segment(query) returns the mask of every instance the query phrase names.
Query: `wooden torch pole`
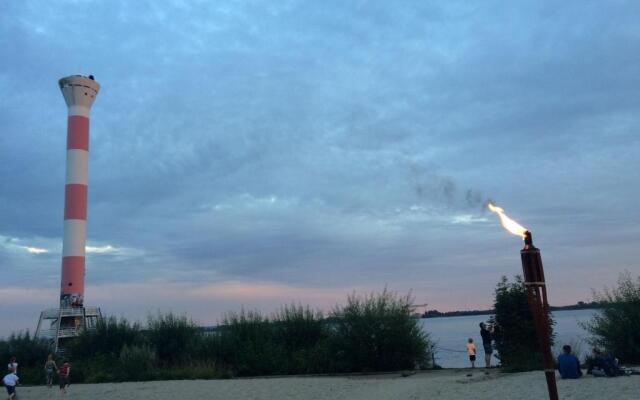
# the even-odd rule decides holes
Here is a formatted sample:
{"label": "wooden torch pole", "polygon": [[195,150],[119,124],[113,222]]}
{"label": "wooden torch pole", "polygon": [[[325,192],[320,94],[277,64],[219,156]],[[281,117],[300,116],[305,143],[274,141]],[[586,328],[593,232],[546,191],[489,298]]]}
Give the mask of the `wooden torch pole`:
{"label": "wooden torch pole", "polygon": [[543,364],[548,390],[550,400],[558,400],[558,395],[555,377],[555,367],[551,349],[550,331],[548,314],[549,310],[544,273],[539,249],[533,246],[531,233],[528,230],[525,234],[525,246],[521,251],[521,256],[523,271],[529,306],[533,316],[538,340],[543,358]]}

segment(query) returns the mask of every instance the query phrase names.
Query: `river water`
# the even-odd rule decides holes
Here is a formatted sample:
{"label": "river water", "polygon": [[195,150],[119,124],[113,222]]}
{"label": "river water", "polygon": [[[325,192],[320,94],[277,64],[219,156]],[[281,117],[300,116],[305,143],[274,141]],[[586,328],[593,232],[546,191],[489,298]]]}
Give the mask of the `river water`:
{"label": "river water", "polygon": [[[469,367],[470,365],[465,345],[469,337],[473,338],[477,351],[477,357],[476,366],[484,366],[484,356],[478,323],[489,320],[489,315],[446,317],[421,319],[420,321],[424,330],[430,333],[432,339],[436,344],[436,363],[442,367],[449,368]],[[566,311],[556,311],[551,314],[556,322],[554,329],[556,334],[555,347],[556,353],[565,343],[580,348],[581,360],[590,349],[585,340],[589,334],[580,326],[581,322],[589,321],[597,310],[568,310]],[[492,365],[496,365],[499,360],[492,358]]]}

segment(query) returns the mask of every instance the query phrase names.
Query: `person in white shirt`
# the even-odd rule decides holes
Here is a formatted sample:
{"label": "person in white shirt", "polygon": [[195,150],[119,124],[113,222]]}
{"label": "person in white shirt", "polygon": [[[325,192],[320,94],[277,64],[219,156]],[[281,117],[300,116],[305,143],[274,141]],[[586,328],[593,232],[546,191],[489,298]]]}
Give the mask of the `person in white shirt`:
{"label": "person in white shirt", "polygon": [[9,396],[8,398],[9,400],[13,400],[16,396],[16,392],[15,388],[18,383],[19,379],[17,375],[16,375],[14,371],[12,371],[8,373],[8,374],[4,376],[3,381]]}
{"label": "person in white shirt", "polygon": [[12,371],[17,374],[17,372],[18,364],[15,356],[13,356],[10,358],[10,362],[8,364],[8,372],[12,372]]}

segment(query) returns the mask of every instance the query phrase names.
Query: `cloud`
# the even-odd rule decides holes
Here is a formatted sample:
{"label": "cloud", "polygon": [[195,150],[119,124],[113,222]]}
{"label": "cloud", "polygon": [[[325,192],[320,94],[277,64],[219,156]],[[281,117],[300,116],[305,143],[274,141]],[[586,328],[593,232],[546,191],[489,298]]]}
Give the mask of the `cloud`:
{"label": "cloud", "polygon": [[[19,238],[0,235],[0,250],[3,249],[6,251],[11,252],[27,253],[37,255],[51,252],[50,250],[42,247],[32,246],[25,244],[28,240]],[[29,241],[36,242],[45,242],[47,241],[40,238],[34,238]]]}
{"label": "cloud", "polygon": [[118,250],[110,245],[106,245],[104,246],[97,246],[99,247],[93,246],[86,246],[86,252],[89,253],[98,253],[96,254],[112,253],[117,251]]}
{"label": "cloud", "polygon": [[41,248],[33,247],[26,247],[26,249],[29,253],[36,254],[48,253],[49,251],[49,250]]}
{"label": "cloud", "polygon": [[139,249],[123,247],[117,247],[107,244],[108,245],[93,246],[87,245],[85,248],[86,253],[92,255],[106,255],[115,256],[123,258],[132,258],[141,257],[145,254],[143,250]]}
{"label": "cloud", "polygon": [[479,217],[469,214],[464,214],[460,215],[456,215],[452,218],[451,223],[456,224],[464,224],[483,223],[488,221],[488,219],[484,217]]}
{"label": "cloud", "polygon": [[[87,285],[141,284],[156,277],[181,284],[255,281],[295,287],[378,286],[389,282],[430,292],[458,305],[457,297],[486,305],[498,276],[514,272],[512,247],[520,245],[481,209],[486,195],[496,200],[533,232],[546,257],[563,262],[556,276],[575,283],[570,292],[577,298],[606,265],[633,265],[639,212],[632,200],[638,197],[636,170],[640,168],[637,103],[640,74],[634,58],[640,51],[637,21],[640,5],[529,2],[513,8],[494,2],[472,5],[441,1],[399,5],[381,2],[327,2],[312,4],[296,1],[256,4],[111,1],[78,3],[61,11],[57,3],[0,2],[0,59],[0,91],[11,94],[0,99],[0,156],[4,165],[0,172],[0,258],[6,283],[18,287],[58,287],[64,195],[66,112],[56,79],[74,73],[92,73],[103,86],[92,111],[88,218]],[[451,297],[438,289],[448,285]]]}

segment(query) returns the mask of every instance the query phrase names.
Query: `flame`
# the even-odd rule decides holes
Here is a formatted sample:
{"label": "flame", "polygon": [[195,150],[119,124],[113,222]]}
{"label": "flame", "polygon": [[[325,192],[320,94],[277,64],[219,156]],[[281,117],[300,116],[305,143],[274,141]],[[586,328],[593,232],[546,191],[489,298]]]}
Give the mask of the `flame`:
{"label": "flame", "polygon": [[525,238],[525,232],[528,230],[522,226],[512,219],[507,216],[502,208],[496,206],[491,203],[488,203],[489,210],[495,213],[499,216],[501,224],[506,230],[515,235]]}

